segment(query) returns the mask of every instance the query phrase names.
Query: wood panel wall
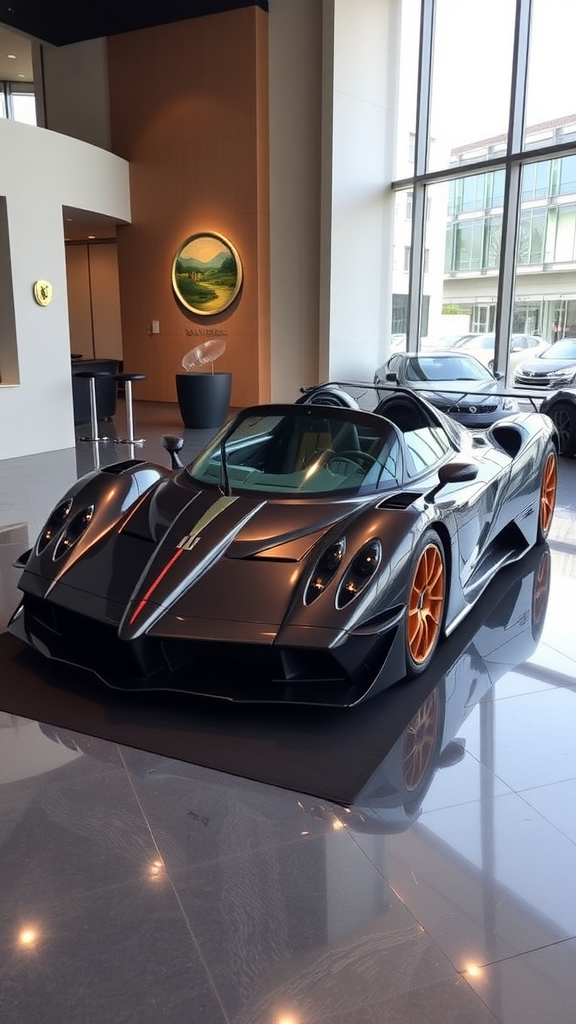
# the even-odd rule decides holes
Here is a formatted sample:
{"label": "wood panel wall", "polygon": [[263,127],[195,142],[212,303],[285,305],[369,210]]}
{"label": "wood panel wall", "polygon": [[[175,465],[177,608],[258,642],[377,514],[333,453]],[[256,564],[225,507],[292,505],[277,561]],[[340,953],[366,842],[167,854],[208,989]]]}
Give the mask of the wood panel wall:
{"label": "wood panel wall", "polygon": [[[241,406],[270,399],[270,312],[268,140],[268,15],[259,8],[248,8],[112,37],[108,40],[112,150],[130,162],[132,224],[118,228],[117,237],[124,362],[126,370],[147,373],[147,381],[137,384],[134,397],[159,401],[176,401],[175,380],[184,354],[215,331],[224,332],[227,348],[214,369],[233,373],[232,405]],[[243,288],[235,303],[221,314],[202,317],[183,311],[174,296],[171,283],[172,262],[179,247],[190,234],[214,230],[229,239],[239,252],[243,267]],[[159,334],[148,335],[147,324],[159,322]]]}
{"label": "wood panel wall", "polygon": [[116,240],[103,243],[66,243],[66,264],[71,351],[87,358],[106,358],[123,359],[118,270]]}

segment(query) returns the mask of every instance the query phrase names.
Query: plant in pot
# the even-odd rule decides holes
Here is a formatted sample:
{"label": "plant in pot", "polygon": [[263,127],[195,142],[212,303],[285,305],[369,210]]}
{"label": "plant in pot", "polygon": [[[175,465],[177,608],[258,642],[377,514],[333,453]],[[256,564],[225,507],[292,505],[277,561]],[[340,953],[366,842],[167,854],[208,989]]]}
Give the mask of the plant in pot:
{"label": "plant in pot", "polygon": [[[231,372],[214,372],[214,362],[225,352],[226,342],[219,338],[212,338],[195,347],[185,354],[182,360],[183,371],[176,374],[176,389],[181,416],[185,427],[194,428],[211,428],[221,426],[229,412],[232,380]],[[201,370],[210,365],[210,372]]]}

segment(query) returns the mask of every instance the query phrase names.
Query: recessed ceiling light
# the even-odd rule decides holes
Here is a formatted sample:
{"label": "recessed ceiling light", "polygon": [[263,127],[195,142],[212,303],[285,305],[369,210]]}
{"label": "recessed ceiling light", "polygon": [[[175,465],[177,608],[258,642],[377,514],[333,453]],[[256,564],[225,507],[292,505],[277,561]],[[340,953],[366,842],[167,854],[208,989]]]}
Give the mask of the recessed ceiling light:
{"label": "recessed ceiling light", "polygon": [[10,53],[8,53],[7,56],[8,59],[12,59],[16,60],[17,58],[16,54]]}

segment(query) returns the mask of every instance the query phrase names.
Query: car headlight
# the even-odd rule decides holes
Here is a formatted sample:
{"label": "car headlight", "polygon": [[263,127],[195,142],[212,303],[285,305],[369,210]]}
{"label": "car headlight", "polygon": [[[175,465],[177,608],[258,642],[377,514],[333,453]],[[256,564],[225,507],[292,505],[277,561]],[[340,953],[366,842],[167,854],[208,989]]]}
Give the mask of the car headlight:
{"label": "car headlight", "polygon": [[51,514],[37,542],[37,551],[39,555],[50,543],[66,521],[70,513],[73,502],[72,498],[67,498],[56,507]]}
{"label": "car headlight", "polygon": [[382,545],[378,539],[373,539],[363,546],[353,559],[340,586],[337,597],[337,607],[342,608],[359,595],[377,570],[381,562],[382,556]]}
{"label": "car headlight", "polygon": [[558,378],[562,378],[566,377],[566,375],[570,373],[572,368],[559,369],[555,371],[551,371],[548,375],[549,377],[554,379]]}
{"label": "car headlight", "polygon": [[513,397],[505,397],[503,399],[502,406],[503,410],[510,413],[517,412],[519,408],[519,405],[517,399]]}
{"label": "car headlight", "polygon": [[346,547],[346,542],[344,536],[324,550],[318,561],[308,583],[305,594],[305,603],[309,604],[317,598],[326,588],[336,573],[342,562]]}
{"label": "car headlight", "polygon": [[78,512],[69,519],[56,545],[53,557],[56,559],[61,557],[68,552],[79,539],[87,528],[94,514],[95,508],[94,504],[90,504]]}

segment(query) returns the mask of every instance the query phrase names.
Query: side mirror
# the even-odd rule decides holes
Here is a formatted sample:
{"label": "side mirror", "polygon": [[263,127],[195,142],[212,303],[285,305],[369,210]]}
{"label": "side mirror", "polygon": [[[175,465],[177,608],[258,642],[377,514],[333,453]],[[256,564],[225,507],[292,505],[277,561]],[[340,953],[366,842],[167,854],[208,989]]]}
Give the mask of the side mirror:
{"label": "side mirror", "polygon": [[392,371],[386,373],[386,380],[391,383],[397,383],[398,381],[398,376],[396,372]]}
{"label": "side mirror", "polygon": [[470,481],[476,479],[478,472],[478,466],[472,463],[456,462],[450,462],[440,467],[438,473],[439,483],[425,496],[425,500],[430,503],[434,501],[438,493],[446,484]]}
{"label": "side mirror", "polygon": [[496,380],[502,380],[504,377],[504,373],[501,371],[493,371],[493,374]]}
{"label": "side mirror", "polygon": [[474,464],[470,463],[451,462],[441,466],[438,473],[440,484],[442,486],[448,483],[455,483],[471,481],[477,478],[478,472],[478,466]]}
{"label": "side mirror", "polygon": [[170,455],[171,463],[171,468],[175,470],[184,466],[178,455],[178,452],[182,449],[184,442],[184,438],[172,435],[163,435],[161,443]]}

